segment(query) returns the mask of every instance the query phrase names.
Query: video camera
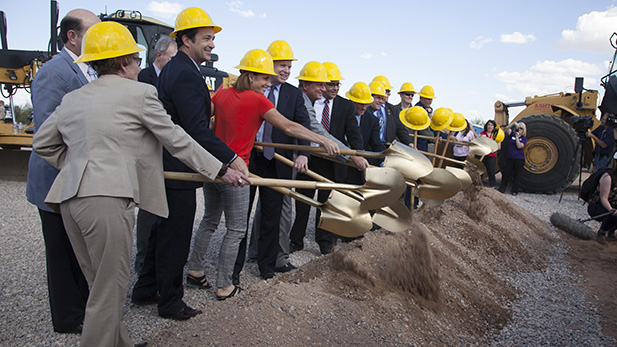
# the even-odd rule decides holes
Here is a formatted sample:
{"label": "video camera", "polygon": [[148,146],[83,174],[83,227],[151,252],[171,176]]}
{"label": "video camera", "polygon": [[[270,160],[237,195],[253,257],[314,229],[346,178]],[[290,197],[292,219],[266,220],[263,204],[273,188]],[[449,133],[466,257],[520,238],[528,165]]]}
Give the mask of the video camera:
{"label": "video camera", "polygon": [[580,138],[585,139],[586,137],[586,133],[594,124],[593,117],[591,116],[583,116],[585,117],[577,116],[571,116],[570,121],[577,134]]}

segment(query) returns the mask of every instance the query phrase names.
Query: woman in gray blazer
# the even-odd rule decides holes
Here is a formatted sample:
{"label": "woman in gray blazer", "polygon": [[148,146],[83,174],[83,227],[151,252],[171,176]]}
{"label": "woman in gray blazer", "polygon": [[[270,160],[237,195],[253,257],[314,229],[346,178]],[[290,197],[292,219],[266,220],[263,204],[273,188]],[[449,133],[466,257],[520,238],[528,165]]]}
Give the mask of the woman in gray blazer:
{"label": "woman in gray blazer", "polygon": [[165,218],[168,213],[165,195],[162,162],[162,146],[197,172],[211,180],[219,176],[229,185],[239,186],[250,179],[236,170],[229,169],[205,150],[170,119],[157,97],[156,90],[153,86],[137,82],[140,58],[137,54],[140,50],[127,28],[115,22],[103,22],[93,25],[84,36],[84,50],[76,62],[89,62],[97,70],[99,78],[85,86],[66,95],[60,105],[41,127],[33,139],[33,148],[36,154],[60,170],[45,201],[51,207],[60,211],[70,240],[90,288],[81,341],[81,346],[132,346],[123,318],[123,306],[130,278],[130,256],[136,206]]}

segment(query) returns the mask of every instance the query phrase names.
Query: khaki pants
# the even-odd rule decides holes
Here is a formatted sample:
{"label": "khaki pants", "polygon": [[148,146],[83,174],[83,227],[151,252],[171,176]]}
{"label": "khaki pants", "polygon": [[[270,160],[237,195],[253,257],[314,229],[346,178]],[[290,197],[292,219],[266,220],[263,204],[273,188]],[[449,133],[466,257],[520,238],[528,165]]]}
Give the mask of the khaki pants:
{"label": "khaki pants", "polygon": [[90,294],[86,307],[83,329],[80,346],[132,346],[133,344],[129,337],[127,328],[123,320],[123,305],[126,297],[130,276],[130,259],[132,243],[132,230],[135,223],[134,204],[131,199],[101,196],[74,198],[60,204],[63,221],[76,256],[90,287]]}

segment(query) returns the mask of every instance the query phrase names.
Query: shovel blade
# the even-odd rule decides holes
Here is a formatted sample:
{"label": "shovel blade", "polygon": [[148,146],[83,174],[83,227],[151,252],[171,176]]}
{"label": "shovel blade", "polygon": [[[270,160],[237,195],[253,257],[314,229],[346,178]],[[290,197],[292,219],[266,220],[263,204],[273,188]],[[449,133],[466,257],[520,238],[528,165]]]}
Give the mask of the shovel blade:
{"label": "shovel blade", "polygon": [[433,168],[432,163],[428,158],[418,151],[396,141],[394,141],[390,147],[383,152],[385,154],[384,167],[393,168],[397,170],[408,180],[415,180],[424,177],[432,172]]}
{"label": "shovel blade", "polygon": [[373,222],[386,230],[393,232],[400,232],[408,230],[410,228],[412,221],[412,214],[405,205],[397,201],[394,203],[377,210],[373,217]]}
{"label": "shovel blade", "polygon": [[449,167],[449,166],[445,168],[445,169],[455,175],[459,180],[461,184],[461,190],[465,190],[466,189],[472,184],[472,180],[470,176],[465,170],[459,168]]}
{"label": "shovel blade", "polygon": [[431,174],[419,180],[417,192],[419,198],[423,200],[427,199],[432,200],[445,200],[457,194],[461,189],[461,183],[457,177],[446,169],[435,168]]}
{"label": "shovel blade", "polygon": [[360,208],[364,210],[372,210],[387,206],[397,201],[403,193],[406,186],[404,177],[399,171],[393,168],[367,168],[365,171],[365,178],[366,182],[359,191],[362,195],[364,200],[361,203]]}
{"label": "shovel blade", "polygon": [[320,208],[321,214],[318,227],[329,231],[335,234],[346,237],[357,237],[363,235],[371,229],[372,225],[372,219],[369,211],[360,209],[360,202],[352,197],[350,197],[337,191],[333,190],[328,199]]}

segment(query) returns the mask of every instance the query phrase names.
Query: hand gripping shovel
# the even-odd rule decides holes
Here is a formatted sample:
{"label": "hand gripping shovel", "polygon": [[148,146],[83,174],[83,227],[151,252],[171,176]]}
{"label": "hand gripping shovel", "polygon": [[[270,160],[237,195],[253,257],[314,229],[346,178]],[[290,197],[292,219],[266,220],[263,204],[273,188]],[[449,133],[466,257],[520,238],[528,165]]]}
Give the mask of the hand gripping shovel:
{"label": "hand gripping shovel", "polygon": [[[372,227],[372,220],[368,210],[362,210],[360,207],[360,202],[341,193],[333,189],[328,199],[325,203],[321,203],[282,186],[282,184],[295,183],[293,186],[302,186],[297,184],[300,181],[268,179],[263,179],[255,175],[251,174],[251,179],[254,185],[266,185],[272,189],[321,210],[321,215],[318,227],[339,235],[346,237],[358,237],[369,231]],[[212,182],[203,176],[198,174],[179,172],[164,172],[165,179],[207,182]],[[312,182],[303,181],[311,186],[303,186],[305,188],[317,189],[321,182]],[[339,184],[326,184],[332,189]],[[213,182],[223,183],[219,178]],[[357,190],[357,186],[351,185],[346,186],[354,186]]]}
{"label": "hand gripping shovel", "polygon": [[[418,151],[395,141],[387,149],[382,152],[374,152],[355,150],[340,150],[341,154],[346,155],[361,156],[367,158],[385,158],[383,166],[393,168],[400,172],[406,180],[416,180],[429,174],[434,169],[429,159]],[[263,143],[257,142],[253,145],[266,146],[295,150],[302,150],[318,154],[322,156],[328,156],[323,148],[306,146],[272,143]]]}
{"label": "hand gripping shovel", "polygon": [[[344,194],[361,202],[361,208],[365,209],[368,201],[373,198],[375,202],[380,202],[380,207],[368,207],[368,209],[375,209],[376,213],[373,216],[373,222],[390,231],[395,232],[400,232],[409,229],[412,220],[412,216],[409,210],[401,203],[398,200],[404,189],[405,185],[403,178],[396,170],[387,168],[368,168],[365,173],[367,183],[356,191],[360,194],[349,191],[341,192]],[[400,191],[393,195],[394,200],[386,204],[386,199],[379,195],[379,189],[375,193],[374,182],[370,183],[373,179],[379,177],[381,173],[385,173],[387,171],[394,171],[399,177],[397,186],[401,184]],[[313,178],[324,182],[333,183],[333,182],[322,176],[308,169],[305,174]],[[275,158],[287,165],[293,167],[293,162],[282,155],[275,153]],[[263,147],[259,146],[255,146],[260,151]]]}

